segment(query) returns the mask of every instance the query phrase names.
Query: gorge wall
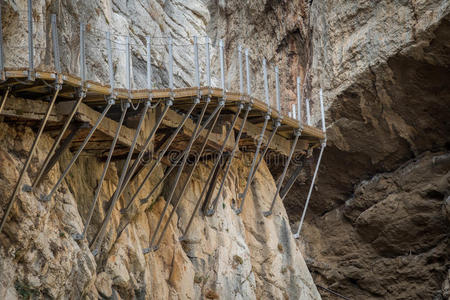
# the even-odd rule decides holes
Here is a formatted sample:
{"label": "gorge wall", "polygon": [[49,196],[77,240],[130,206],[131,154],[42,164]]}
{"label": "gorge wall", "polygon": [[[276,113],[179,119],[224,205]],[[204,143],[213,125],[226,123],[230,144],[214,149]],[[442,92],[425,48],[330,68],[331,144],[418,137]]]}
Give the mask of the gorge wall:
{"label": "gorge wall", "polygon": [[[312,77],[311,94],[316,103],[319,87],[323,88],[327,106],[328,142],[301,237],[307,262],[318,285],[330,288],[351,299],[447,299],[449,295],[449,185],[449,148],[450,26],[450,3],[446,1],[313,1],[310,9],[311,55],[310,65]],[[310,164],[285,202],[292,223],[296,223],[300,217],[315,161],[311,160]],[[323,293],[323,299],[336,299],[332,294]]]}
{"label": "gorge wall", "polygon": [[[62,20],[63,66],[78,73],[77,41],[79,20],[84,20],[104,30],[111,26],[116,33],[129,34],[134,43],[145,44],[145,35],[160,36],[171,33],[180,45],[186,37],[209,35],[214,45],[222,37],[225,41],[228,86],[235,87],[237,70],[234,50],[238,44],[249,47],[252,61],[253,89],[260,96],[262,83],[261,57],[280,67],[283,106],[295,100],[295,76],[302,77],[304,97],[310,97],[314,124],[319,124],[318,89],[324,89],[328,142],[299,241],[293,240],[289,230],[297,228],[317,157],[315,152],[304,161],[304,170],[283,203],[287,210],[278,202],[274,216],[265,218],[259,213],[267,208],[282,166],[268,163],[259,170],[242,216],[237,217],[230,208],[246,177],[250,157],[243,153],[236,160],[216,215],[212,219],[198,216],[187,241],[179,244],[180,228],[184,228],[207,175],[207,162],[198,168],[160,250],[146,256],[142,255],[171,184],[161,188],[155,206],[144,205],[134,209],[132,214],[121,217],[118,211],[125,203],[123,198],[115,211],[100,258],[94,259],[86,242],[76,243],[70,235],[80,231],[102,169],[102,163],[89,156],[81,157],[64,187],[48,205],[36,200],[41,192],[48,190],[61,172],[56,167],[37,194],[21,194],[9,222],[0,236],[0,298],[14,299],[31,295],[56,298],[87,297],[93,299],[100,297],[173,298],[312,299],[320,297],[314,284],[331,289],[351,299],[447,299],[450,295],[449,263],[450,185],[449,95],[450,85],[450,2],[445,0],[385,1],[270,1],[213,0],[209,1],[41,1],[33,1],[37,16],[55,13]],[[33,136],[30,128],[2,122],[0,133],[0,204],[5,205]],[[25,17],[26,1],[3,1],[3,25],[5,42],[26,41],[26,35],[15,24]],[[174,47],[175,86],[187,86],[193,83],[192,55],[182,47]],[[167,54],[163,46],[153,48],[155,87],[167,87]],[[107,81],[106,52],[92,50],[88,57],[92,80]],[[116,162],[109,172],[95,216],[101,216],[118,179],[121,162]],[[145,81],[145,52],[133,50],[133,86],[143,86]],[[39,147],[35,163],[42,161],[55,133],[47,132]],[[50,38],[38,22],[36,38],[45,49]],[[6,52],[12,65],[17,65],[27,49]],[[36,57],[41,67],[52,63],[46,50],[39,50]],[[341,299],[320,288],[322,299]],[[116,81],[124,85],[126,72],[116,72]],[[124,58],[117,57],[114,69],[124,69]],[[94,220],[89,237],[100,227],[99,218]],[[217,64],[217,47],[212,48],[212,61]],[[67,154],[59,164],[63,166],[71,155]],[[155,181],[145,187],[148,193]],[[38,171],[33,167],[29,173],[33,175]],[[117,232],[129,223],[122,233]]]}
{"label": "gorge wall", "polygon": [[[119,178],[123,161],[114,161],[108,170],[87,236],[87,240],[75,241],[71,236],[82,231],[104,165],[103,161],[88,153],[83,153],[49,203],[39,201],[40,195],[48,193],[73,154],[67,151],[38,188],[31,193],[20,192],[7,222],[0,235],[0,299],[79,299],[271,299],[321,299],[298,247],[292,236],[287,214],[279,198],[271,218],[264,218],[262,214],[269,206],[276,189],[272,175],[264,162],[257,172],[242,214],[237,216],[231,207],[244,187],[252,157],[251,153],[240,153],[235,159],[220,199],[217,213],[212,217],[197,216],[189,234],[183,242],[179,241],[208,175],[212,162],[203,162],[198,166],[188,187],[179,200],[180,204],[158,251],[143,255],[143,249],[147,247],[174,180],[169,177],[166,183],[148,203],[133,207],[130,213],[123,216],[120,212],[136,189],[142,175],[129,188],[114,209],[100,253],[94,258],[88,244],[100,227]],[[49,14],[57,14],[61,39],[62,64],[65,72],[78,73],[78,27],[80,21],[87,22],[87,40],[88,80],[107,82],[107,57],[103,47],[104,31],[111,29],[114,34],[130,35],[132,42],[143,47],[132,47],[133,65],[133,89],[145,85],[145,36],[161,37],[171,34],[177,43],[207,34],[220,38],[222,34],[213,34],[212,17],[216,4],[200,1],[52,1],[33,0],[33,14],[36,46],[35,59],[36,68],[45,69],[52,65]],[[0,205],[5,208],[35,136],[30,124],[0,117]],[[2,21],[7,67],[23,66],[27,57],[26,38],[26,1],[2,1]],[[193,59],[182,46],[175,46],[174,51],[175,86],[179,87],[193,85]],[[24,184],[31,183],[58,133],[58,128],[49,127],[42,137],[31,165],[25,176]],[[156,41],[152,51],[155,88],[167,87],[167,48]],[[116,54],[114,62],[115,80],[120,87],[125,85],[125,57]],[[163,175],[164,167],[160,166],[140,195],[148,193]],[[212,64],[217,64],[217,49],[212,47]],[[23,101],[12,96],[7,101]],[[184,172],[181,181],[187,178]]]}

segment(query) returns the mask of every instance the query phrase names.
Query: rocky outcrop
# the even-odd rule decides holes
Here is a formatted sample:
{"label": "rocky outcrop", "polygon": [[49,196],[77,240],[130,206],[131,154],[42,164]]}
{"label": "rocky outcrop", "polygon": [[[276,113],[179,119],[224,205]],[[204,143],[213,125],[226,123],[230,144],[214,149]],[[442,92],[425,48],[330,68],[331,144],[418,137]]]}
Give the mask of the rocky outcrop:
{"label": "rocky outcrop", "polygon": [[[328,143],[301,237],[308,263],[318,284],[332,289],[350,298],[379,299],[441,299],[448,295],[449,225],[446,210],[450,187],[448,179],[449,116],[448,97],[449,92],[450,8],[448,1],[383,1],[379,2],[355,1],[341,1],[333,2],[313,1],[310,11],[312,92],[314,120],[319,121],[317,105],[319,88],[323,88],[327,107]],[[285,201],[292,223],[299,220],[314,164],[312,159],[294,190]],[[332,294],[325,291],[322,295],[334,299]]]}
{"label": "rocky outcrop", "polygon": [[[56,178],[60,175],[59,168],[55,168],[39,189],[32,194],[22,192],[1,235],[0,292],[1,299],[13,299],[30,295],[54,298],[77,298],[81,296],[92,299],[119,295],[123,298],[135,297],[156,299],[165,298],[177,299],[222,298],[228,299],[271,298],[309,299],[320,298],[297,246],[292,237],[286,212],[280,202],[276,206],[274,215],[269,219],[263,218],[261,212],[269,206],[275,185],[266,166],[260,168],[241,216],[236,216],[231,207],[244,183],[242,175],[249,171],[248,162],[252,157],[243,157],[236,161],[225,186],[216,215],[212,217],[196,217],[191,230],[182,244],[178,241],[193,210],[211,166],[203,164],[194,174],[193,180],[179,201],[182,201],[161,244],[160,250],[147,255],[142,252],[147,245],[164,205],[164,197],[171,188],[170,179],[152,205],[141,206],[131,215],[123,217],[119,211],[126,203],[126,196],[115,209],[100,256],[94,257],[88,247],[87,241],[76,242],[71,235],[81,232],[103,164],[94,157],[83,157],[77,163],[66,182],[51,202],[45,203],[38,200],[40,194],[48,192]],[[24,156],[29,148],[34,134],[28,127],[18,127],[2,122],[0,139],[2,204],[4,205],[17,178]],[[109,170],[88,236],[89,241],[99,228],[110,197],[116,187],[121,162],[117,161]],[[29,183],[29,175],[34,176],[52,141],[48,133],[43,138],[25,182]],[[153,181],[146,185],[143,194],[148,193],[155,182],[162,174],[161,168]],[[70,156],[69,152],[60,165],[65,165]],[[137,187],[133,186],[129,194]]]}

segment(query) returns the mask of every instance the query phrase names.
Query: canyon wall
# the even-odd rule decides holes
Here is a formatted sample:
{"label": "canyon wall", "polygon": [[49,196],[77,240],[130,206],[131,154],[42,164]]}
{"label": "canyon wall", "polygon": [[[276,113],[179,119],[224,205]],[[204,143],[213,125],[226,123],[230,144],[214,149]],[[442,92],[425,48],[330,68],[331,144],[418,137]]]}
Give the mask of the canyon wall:
{"label": "canyon wall", "polygon": [[[183,241],[179,241],[213,163],[207,161],[199,164],[186,191],[181,196],[179,188],[174,192],[180,203],[158,251],[143,255],[143,249],[147,247],[172,185],[173,178],[169,177],[150,202],[135,206],[126,216],[120,213],[137,187],[142,175],[127,190],[114,209],[100,253],[94,257],[89,249],[89,242],[98,231],[121,172],[123,161],[114,161],[108,170],[87,236],[87,240],[75,241],[72,235],[82,231],[104,164],[101,160],[89,153],[83,153],[50,202],[39,202],[41,195],[48,193],[73,154],[67,151],[36,190],[31,193],[20,192],[7,222],[0,235],[0,299],[35,298],[76,299],[131,299],[321,299],[298,247],[292,236],[288,217],[280,199],[276,203],[273,216],[266,218],[261,215],[269,206],[276,189],[272,176],[264,161],[257,172],[242,214],[237,216],[231,208],[244,186],[252,157],[251,153],[239,153],[226,180],[224,191],[220,196],[217,213],[212,218],[198,214],[190,231]],[[213,8],[200,1],[33,1],[35,55],[36,69],[52,69],[52,64],[49,13],[57,14],[63,70],[75,74],[79,73],[78,38],[79,21],[86,22],[88,79],[108,84],[107,55],[104,45],[104,33],[109,29],[115,34],[114,59],[115,81],[118,87],[125,87],[125,60],[121,46],[124,41],[123,35],[129,34],[132,42],[133,88],[145,87],[145,36],[150,35],[156,39],[170,34],[174,37],[175,87],[191,86],[193,81],[193,57],[186,49],[185,42],[191,44],[193,36],[220,36],[212,33],[211,17]],[[0,203],[3,209],[7,204],[35,135],[30,124],[1,117],[0,128]],[[26,1],[3,1],[2,21],[5,44],[6,67],[27,66]],[[157,40],[152,49],[154,88],[167,87],[167,48]],[[24,183],[30,185],[59,131],[50,127],[42,136],[30,168],[26,173]],[[146,195],[163,175],[164,167],[160,166],[140,195]],[[217,39],[213,39],[212,63],[217,66]],[[181,182],[187,179],[184,171]],[[17,100],[12,95],[8,102]]]}
{"label": "canyon wall", "polygon": [[[311,55],[310,67],[312,76],[311,95],[314,102],[318,103],[318,88],[324,89],[328,143],[301,236],[307,261],[317,284],[331,289],[351,299],[447,299],[449,295],[449,217],[448,213],[450,189],[449,172],[449,144],[450,30],[450,2],[444,1],[313,1],[310,9]],[[293,224],[299,220],[316,158],[310,161],[295,188],[284,201]],[[316,123],[320,120],[317,104],[313,108]],[[336,299],[332,294],[323,292],[323,298]]]}

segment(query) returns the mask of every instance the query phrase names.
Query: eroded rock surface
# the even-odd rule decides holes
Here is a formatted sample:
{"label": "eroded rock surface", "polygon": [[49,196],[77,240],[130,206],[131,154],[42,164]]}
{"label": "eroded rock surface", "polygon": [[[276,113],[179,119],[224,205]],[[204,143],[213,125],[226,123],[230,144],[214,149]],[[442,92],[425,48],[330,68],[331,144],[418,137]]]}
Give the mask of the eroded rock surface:
{"label": "eroded rock surface", "polygon": [[[319,123],[318,90],[323,87],[327,110],[328,142],[302,234],[307,260],[318,285],[330,288],[349,298],[380,299],[440,299],[448,297],[449,222],[446,216],[447,199],[449,194],[448,169],[449,96],[450,5],[448,1],[338,1],[332,2],[312,1],[310,19],[312,46],[311,72],[314,76],[311,88],[314,119]],[[285,201],[292,223],[300,219],[316,157],[309,161],[294,190]],[[324,291],[321,295],[335,299],[333,295]]]}
{"label": "eroded rock surface", "polygon": [[[148,246],[171,186],[170,178],[147,204],[134,205],[128,214],[122,215],[119,210],[125,206],[142,178],[138,178],[124,194],[115,207],[99,254],[95,257],[91,254],[88,243],[95,235],[108,208],[110,198],[116,187],[124,161],[114,161],[108,170],[86,239],[77,243],[71,236],[82,231],[104,163],[91,155],[82,155],[50,202],[44,203],[37,199],[48,192],[73,154],[66,152],[39,188],[32,193],[21,192],[0,237],[0,298],[12,299],[34,297],[64,299],[84,298],[91,299],[107,298],[118,299],[259,299],[263,298],[284,299],[321,299],[297,246],[292,238],[287,215],[280,201],[276,204],[274,216],[267,218],[262,217],[262,210],[268,207],[275,191],[275,183],[264,163],[256,175],[243,215],[237,217],[230,207],[243,187],[251,158],[241,154],[236,158],[220,199],[217,214],[212,217],[197,215],[191,230],[182,244],[179,240],[211,166],[210,162],[201,163],[184,195],[158,251],[144,255],[142,250]],[[56,13],[60,35],[61,59],[63,72],[79,74],[79,22],[86,22],[87,79],[109,85],[105,36],[109,29],[113,35],[113,61],[116,87],[126,87],[125,56],[125,34],[130,36],[133,71],[132,76],[132,89],[146,88],[146,68],[145,35],[152,35],[153,88],[168,88],[168,66],[167,35],[174,37],[174,70],[176,87],[192,86],[194,75],[193,58],[192,37],[209,35],[213,38],[211,48],[213,84],[217,86],[218,63],[217,46],[219,37],[227,38],[211,21],[217,3],[200,1],[49,1],[35,0],[33,6],[35,52],[34,63],[38,70],[53,69],[49,14]],[[5,208],[35,134],[29,126],[0,122],[0,205]],[[2,14],[6,67],[27,67],[26,1],[3,1]],[[57,132],[49,129],[43,136],[24,182],[27,185],[36,174]],[[163,173],[163,167],[159,167],[141,193],[141,197],[148,193]],[[200,64],[203,78],[205,75],[205,59]],[[204,53],[204,41],[200,40],[200,52]]]}

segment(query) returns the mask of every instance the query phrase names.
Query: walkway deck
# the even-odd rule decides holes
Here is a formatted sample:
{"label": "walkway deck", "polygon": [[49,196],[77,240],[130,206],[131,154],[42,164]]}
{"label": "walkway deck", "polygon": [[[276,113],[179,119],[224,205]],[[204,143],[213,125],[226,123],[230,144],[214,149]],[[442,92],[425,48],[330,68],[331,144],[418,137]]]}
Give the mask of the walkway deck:
{"label": "walkway deck", "polygon": [[[28,75],[28,69],[5,69],[6,80],[0,84],[0,90],[4,90],[10,85],[11,90],[9,98],[1,115],[6,121],[25,122],[31,126],[37,126],[45,113],[48,104],[44,101],[55,92],[50,85],[55,82],[57,76],[55,72],[47,71],[35,71],[35,81],[27,81]],[[207,147],[211,149],[218,149],[225,133],[225,126],[230,123],[232,114],[237,110],[237,105],[241,102],[253,104],[239,145],[241,150],[252,151],[261,130],[265,115],[268,109],[264,102],[235,92],[226,92],[226,105],[220,116],[219,125],[214,130]],[[87,152],[100,156],[106,156],[116,128],[119,115],[120,100],[125,100],[129,99],[136,105],[152,96],[152,104],[170,98],[171,93],[170,89],[148,90],[136,90],[114,89],[117,100],[116,109],[112,109],[100,126],[86,148]],[[88,81],[84,83],[87,94],[75,117],[75,122],[86,124],[85,128],[78,128],[75,136],[72,141],[72,148],[76,148],[86,135],[89,129],[98,118],[101,107],[107,105],[105,100],[110,94],[110,86]],[[62,74],[58,80],[63,87],[58,96],[58,103],[51,115],[46,131],[55,131],[55,136],[77,97],[77,91],[82,85],[81,79],[76,76],[66,74]],[[198,93],[197,87],[174,89],[174,104],[156,134],[154,144],[158,147],[166,134],[178,126],[183,114],[193,102]],[[288,155],[292,142],[294,130],[299,128],[298,121],[282,115],[282,124],[270,146],[271,150],[284,155]],[[135,113],[130,110],[125,125],[120,134],[117,148],[114,153],[115,158],[125,154],[131,143],[134,131],[133,116],[137,117],[138,109]],[[322,130],[309,126],[304,126],[296,151],[304,151],[311,147],[319,145],[324,136]],[[184,144],[192,133],[195,123],[190,118],[173,144],[172,149],[183,149]],[[223,98],[223,90],[216,88],[201,87],[200,91],[204,101],[205,97],[209,94],[212,100],[209,111],[213,111],[218,99]],[[143,141],[147,133],[144,129],[139,139],[135,152],[142,150]],[[272,120],[280,117],[276,109],[272,107],[271,112]],[[203,105],[198,104],[192,115],[197,116]],[[225,151],[231,151],[233,138],[229,140]],[[159,110],[154,108],[150,113],[156,117]],[[235,125],[236,130],[240,127],[241,119]],[[268,130],[272,129],[272,122],[269,122]],[[266,141],[271,131],[266,131]]]}

